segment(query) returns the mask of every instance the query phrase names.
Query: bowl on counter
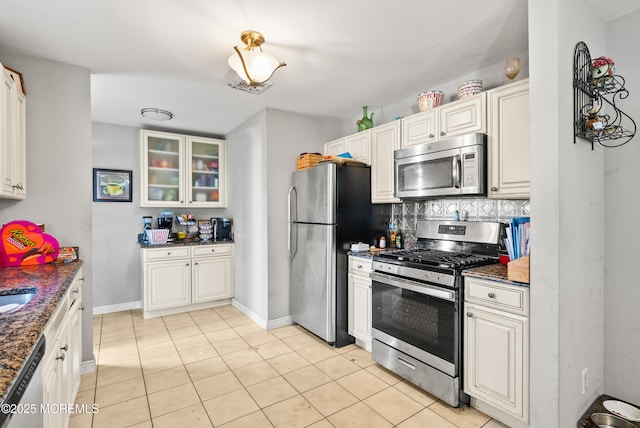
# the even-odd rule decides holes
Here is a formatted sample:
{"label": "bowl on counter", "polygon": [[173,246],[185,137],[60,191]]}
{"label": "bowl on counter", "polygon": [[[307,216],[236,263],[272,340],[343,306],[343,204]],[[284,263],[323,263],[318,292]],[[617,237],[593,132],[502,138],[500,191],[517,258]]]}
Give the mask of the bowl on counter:
{"label": "bowl on counter", "polygon": [[599,427],[622,428],[638,428],[634,424],[612,414],[604,413],[593,413],[591,416],[591,420]]}
{"label": "bowl on counter", "polygon": [[187,231],[180,231],[176,234],[178,239],[185,239],[187,237],[188,233]]}

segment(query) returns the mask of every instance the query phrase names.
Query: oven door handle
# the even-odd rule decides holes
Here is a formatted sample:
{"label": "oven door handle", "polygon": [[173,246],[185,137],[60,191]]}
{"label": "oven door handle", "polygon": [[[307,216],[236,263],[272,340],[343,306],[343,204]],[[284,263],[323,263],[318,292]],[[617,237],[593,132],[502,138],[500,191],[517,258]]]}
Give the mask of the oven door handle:
{"label": "oven door handle", "polygon": [[455,291],[446,290],[425,284],[407,280],[389,275],[376,272],[372,272],[370,275],[371,279],[380,283],[397,287],[425,295],[452,302],[455,302]]}

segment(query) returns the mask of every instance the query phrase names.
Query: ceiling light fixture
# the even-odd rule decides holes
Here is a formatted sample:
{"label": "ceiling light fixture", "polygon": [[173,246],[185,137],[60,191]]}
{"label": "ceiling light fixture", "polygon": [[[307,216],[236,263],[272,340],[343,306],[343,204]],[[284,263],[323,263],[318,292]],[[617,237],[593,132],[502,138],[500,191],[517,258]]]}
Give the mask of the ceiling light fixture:
{"label": "ceiling light fixture", "polygon": [[279,62],[276,58],[269,54],[262,51],[261,45],[265,42],[263,35],[256,31],[248,30],[241,33],[241,40],[247,46],[241,50],[237,46],[233,46],[236,53],[230,56],[228,60],[229,66],[244,80],[251,86],[257,86],[269,80],[277,69],[287,65],[283,62]]}
{"label": "ceiling light fixture", "polygon": [[154,108],[143,108],[140,112],[143,117],[154,120],[161,121],[171,120],[174,115],[170,112],[165,110]]}

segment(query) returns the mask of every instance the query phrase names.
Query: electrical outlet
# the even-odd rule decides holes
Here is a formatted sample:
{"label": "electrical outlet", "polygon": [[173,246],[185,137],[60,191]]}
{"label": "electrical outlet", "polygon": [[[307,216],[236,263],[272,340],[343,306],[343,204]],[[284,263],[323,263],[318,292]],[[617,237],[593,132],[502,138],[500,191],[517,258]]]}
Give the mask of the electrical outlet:
{"label": "electrical outlet", "polygon": [[584,395],[586,392],[588,388],[588,367],[585,367],[582,372],[582,394]]}

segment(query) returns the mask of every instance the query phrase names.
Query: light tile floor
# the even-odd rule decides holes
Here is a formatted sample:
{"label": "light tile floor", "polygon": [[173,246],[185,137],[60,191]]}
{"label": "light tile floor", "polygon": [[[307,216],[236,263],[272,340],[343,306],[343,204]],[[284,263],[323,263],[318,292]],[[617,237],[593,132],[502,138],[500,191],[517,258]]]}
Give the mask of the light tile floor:
{"label": "light tile floor", "polygon": [[75,403],[100,406],[97,413],[72,415],[69,427],[76,428],[128,427],[145,428],[182,427],[186,428],[337,427],[505,428],[502,424],[472,408],[454,409],[374,363],[369,352],[355,345],[334,349],[299,326],[289,326],[266,331],[231,305],[144,320],[139,310],[94,316],[94,350],[97,361],[97,372],[83,376]]}

